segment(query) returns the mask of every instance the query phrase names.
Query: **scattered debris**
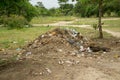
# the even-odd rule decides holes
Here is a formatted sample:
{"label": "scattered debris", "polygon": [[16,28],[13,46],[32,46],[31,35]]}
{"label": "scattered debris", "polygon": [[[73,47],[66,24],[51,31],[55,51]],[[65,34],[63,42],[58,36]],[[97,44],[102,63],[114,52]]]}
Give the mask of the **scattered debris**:
{"label": "scattered debris", "polygon": [[73,61],[68,60],[64,62],[70,64],[72,65],[73,63]]}
{"label": "scattered debris", "polygon": [[63,63],[64,65],[64,61],[63,60],[59,60],[58,64],[62,65]]}
{"label": "scattered debris", "polygon": [[59,53],[60,52],[64,51],[62,49],[58,49]]}
{"label": "scattered debris", "polygon": [[49,68],[45,68],[50,75],[52,72]]}
{"label": "scattered debris", "polygon": [[27,52],[26,55],[27,56],[31,55],[32,53],[31,52]]}
{"label": "scattered debris", "polygon": [[[71,56],[75,56],[80,53],[87,52],[89,53],[102,51],[105,52],[111,51],[110,50],[110,49],[106,47],[95,46],[98,44],[94,42],[86,37],[82,36],[81,33],[80,33],[73,29],[63,29],[57,28],[51,31],[46,32],[46,33],[41,35],[32,42],[29,43],[25,49],[27,51],[25,52],[27,57],[29,55],[33,52],[36,53],[38,53],[38,51],[45,54],[46,52],[48,55],[49,51],[59,52],[64,53],[62,52],[70,53]],[[83,53],[82,56],[84,56]],[[60,63],[61,65],[61,62]]]}
{"label": "scattered debris", "polygon": [[18,51],[23,50],[21,48],[17,48],[16,51]]}

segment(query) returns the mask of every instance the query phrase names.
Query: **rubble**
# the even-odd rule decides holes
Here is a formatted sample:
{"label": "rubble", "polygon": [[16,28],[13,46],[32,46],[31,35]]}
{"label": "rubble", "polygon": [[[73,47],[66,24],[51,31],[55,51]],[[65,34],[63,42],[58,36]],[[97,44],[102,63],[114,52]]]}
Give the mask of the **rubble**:
{"label": "rubble", "polygon": [[50,75],[52,72],[49,68],[45,68]]}
{"label": "rubble", "polygon": [[[49,51],[60,52],[62,53],[66,51],[64,51],[66,48],[68,52],[71,52],[71,55],[76,55],[76,53],[78,54],[84,52],[90,52],[88,53],[101,51],[106,52],[107,52],[111,49],[104,47],[96,46],[97,43],[95,43],[91,40],[86,37],[82,36],[81,33],[80,33],[73,29],[63,29],[57,28],[51,31],[46,32],[46,33],[41,35],[32,42],[27,45],[26,50],[26,54],[27,52],[26,56],[31,54],[32,52],[33,51],[37,53],[37,51],[41,50],[43,54],[44,53],[49,53]],[[74,52],[75,51],[77,52]]]}

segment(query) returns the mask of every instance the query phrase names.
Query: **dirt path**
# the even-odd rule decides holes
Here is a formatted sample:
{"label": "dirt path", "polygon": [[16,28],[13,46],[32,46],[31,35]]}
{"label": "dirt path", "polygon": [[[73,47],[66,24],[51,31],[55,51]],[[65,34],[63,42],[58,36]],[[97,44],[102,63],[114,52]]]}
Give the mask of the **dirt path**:
{"label": "dirt path", "polygon": [[[62,27],[60,26],[65,26],[78,27],[90,29],[94,29],[90,26],[92,25],[70,25],[74,22],[79,20],[77,19],[73,21],[61,21],[56,23],[44,24],[33,24],[33,26],[57,26]],[[120,38],[120,32],[110,31],[112,30],[103,29],[103,31],[104,31],[111,34],[112,36]],[[105,20],[112,20],[112,19],[102,19]],[[118,19],[114,19],[113,20],[117,20]]]}

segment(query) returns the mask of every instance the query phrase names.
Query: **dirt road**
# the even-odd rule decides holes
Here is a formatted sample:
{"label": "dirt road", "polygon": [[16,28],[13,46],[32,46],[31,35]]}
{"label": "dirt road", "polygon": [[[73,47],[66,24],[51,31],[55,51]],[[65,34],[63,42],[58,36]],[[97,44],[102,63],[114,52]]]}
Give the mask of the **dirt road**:
{"label": "dirt road", "polygon": [[[61,21],[56,23],[44,24],[33,24],[33,26],[65,26],[78,27],[90,29],[93,29],[91,25],[72,25],[73,22],[78,21],[77,19],[73,21]],[[116,37],[120,38],[120,32],[111,31],[111,30],[104,29],[102,30],[108,33],[109,33],[115,37]],[[105,20],[109,20],[109,19],[103,19]],[[118,19],[114,19],[112,20],[117,20]],[[113,19],[110,19],[111,20]]]}

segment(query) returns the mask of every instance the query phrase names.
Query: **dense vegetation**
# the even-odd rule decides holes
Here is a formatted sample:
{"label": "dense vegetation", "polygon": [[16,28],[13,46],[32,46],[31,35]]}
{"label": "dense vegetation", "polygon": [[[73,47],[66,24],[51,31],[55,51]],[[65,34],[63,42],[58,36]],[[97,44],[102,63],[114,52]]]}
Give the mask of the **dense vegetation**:
{"label": "dense vegetation", "polygon": [[[58,8],[54,8],[47,10],[44,6],[44,10],[42,6],[41,9],[43,9],[39,12],[42,13],[39,15],[45,15],[46,13],[46,16],[63,16],[70,15],[74,16],[87,17],[92,17],[90,16],[94,17],[98,17],[99,14],[98,13],[99,4],[98,4],[97,0],[94,0],[90,1],[92,0],[87,0],[87,2],[85,3],[81,2],[86,0],[77,0],[77,2],[74,6],[74,4],[69,4],[68,1],[70,0],[58,0],[59,2],[60,7]],[[120,0],[103,0],[103,7],[102,5],[103,9],[102,12],[102,16],[120,16]],[[38,8],[40,8],[39,6]]]}
{"label": "dense vegetation", "polygon": [[29,25],[28,24],[31,20],[33,17],[37,15],[37,11],[35,7],[30,4],[29,0],[1,0],[0,5],[0,23],[3,24],[8,27],[13,28],[17,27],[18,28],[22,28],[24,24],[25,25]]}

